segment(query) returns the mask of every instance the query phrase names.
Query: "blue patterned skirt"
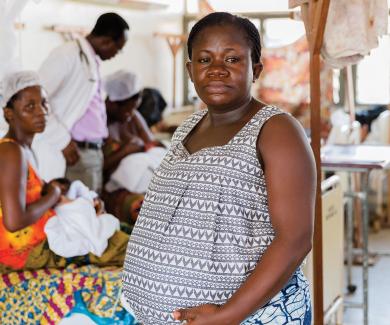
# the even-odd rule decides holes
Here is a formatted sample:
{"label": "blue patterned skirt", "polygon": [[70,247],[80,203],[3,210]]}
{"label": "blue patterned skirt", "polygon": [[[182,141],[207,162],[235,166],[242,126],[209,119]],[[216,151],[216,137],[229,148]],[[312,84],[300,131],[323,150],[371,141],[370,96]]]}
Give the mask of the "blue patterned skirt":
{"label": "blue patterned skirt", "polygon": [[241,325],[311,325],[311,312],[310,291],[308,282],[299,269],[292,277],[284,288],[269,302],[266,305],[242,322]]}

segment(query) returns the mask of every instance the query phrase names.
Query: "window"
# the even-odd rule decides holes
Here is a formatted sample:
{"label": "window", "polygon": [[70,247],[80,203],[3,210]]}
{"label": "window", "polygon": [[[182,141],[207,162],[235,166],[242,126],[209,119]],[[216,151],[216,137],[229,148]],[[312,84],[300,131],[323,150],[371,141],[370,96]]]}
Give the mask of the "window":
{"label": "window", "polygon": [[279,18],[277,19],[266,19],[264,22],[263,45],[267,48],[272,47],[277,47],[287,45],[292,43],[297,40],[305,34],[305,30],[304,25],[302,21],[295,21],[291,19],[285,18]]}
{"label": "window", "polygon": [[379,46],[371,51],[371,54],[358,63],[357,68],[356,93],[356,100],[358,104],[386,104],[390,103],[390,36],[387,35],[379,40]]}

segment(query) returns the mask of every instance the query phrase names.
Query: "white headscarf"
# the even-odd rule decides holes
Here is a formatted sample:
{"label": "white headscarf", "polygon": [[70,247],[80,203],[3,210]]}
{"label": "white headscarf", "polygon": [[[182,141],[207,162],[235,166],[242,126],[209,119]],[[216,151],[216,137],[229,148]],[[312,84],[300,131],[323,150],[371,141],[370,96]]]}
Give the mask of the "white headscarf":
{"label": "white headscarf", "polygon": [[109,100],[113,102],[117,101],[121,101],[130,98],[142,90],[140,81],[136,74],[124,70],[120,70],[116,72],[107,76],[104,83],[105,87]]}
{"label": "white headscarf", "polygon": [[35,86],[39,86],[41,85],[38,74],[33,71],[21,71],[12,73],[6,75],[2,82],[1,99],[1,107],[3,108],[11,98],[14,95],[20,91],[28,87]]}

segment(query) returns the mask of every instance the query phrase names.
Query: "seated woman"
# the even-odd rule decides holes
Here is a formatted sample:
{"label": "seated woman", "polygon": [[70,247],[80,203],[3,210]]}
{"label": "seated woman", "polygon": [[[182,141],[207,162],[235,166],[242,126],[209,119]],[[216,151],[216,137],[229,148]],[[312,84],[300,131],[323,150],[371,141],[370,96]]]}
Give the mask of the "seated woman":
{"label": "seated woman", "polygon": [[106,192],[105,199],[107,210],[125,221],[135,222],[143,195],[137,195],[145,192],[155,169],[165,155],[166,150],[154,137],[145,120],[137,110],[142,101],[142,92],[139,80],[136,75],[126,71],[120,70],[107,77],[105,84],[107,95],[106,102],[108,121],[109,136],[103,149],[104,155],[104,168],[106,183],[105,188]]}
{"label": "seated woman", "polygon": [[91,254],[66,259],[53,253],[49,248],[45,232],[45,225],[55,215],[54,208],[61,199],[61,190],[59,184],[54,182],[45,185],[35,171],[33,154],[31,150],[31,144],[35,134],[43,131],[45,127],[47,108],[38,77],[36,73],[23,71],[8,75],[3,82],[3,100],[4,116],[9,126],[9,131],[0,141],[0,168],[2,172],[0,176],[0,273],[7,273],[15,270],[28,269],[36,269],[44,267],[63,267],[73,262],[77,264],[122,265],[128,239],[128,235],[119,231],[115,232],[109,241],[106,249],[100,257]]}

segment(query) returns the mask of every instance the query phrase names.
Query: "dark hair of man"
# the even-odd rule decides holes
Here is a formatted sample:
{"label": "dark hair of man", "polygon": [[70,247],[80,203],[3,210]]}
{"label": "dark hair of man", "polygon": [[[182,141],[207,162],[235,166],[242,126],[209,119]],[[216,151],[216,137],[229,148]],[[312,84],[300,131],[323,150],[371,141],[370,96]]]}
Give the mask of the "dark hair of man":
{"label": "dark hair of man", "polygon": [[125,20],[122,17],[115,13],[105,13],[100,16],[97,21],[92,31],[91,30],[91,35],[99,37],[100,36],[109,36],[112,40],[117,41],[124,35],[124,30],[129,30],[129,26]]}
{"label": "dark hair of man", "polygon": [[251,56],[253,63],[259,63],[261,55],[261,44],[259,32],[255,26],[249,19],[245,18],[225,12],[216,12],[208,15],[203,18],[196,23],[191,30],[188,38],[187,45],[188,54],[190,61],[192,58],[192,47],[195,40],[199,33],[204,29],[208,27],[217,26],[232,25],[243,31],[246,36],[248,43],[251,48]]}

